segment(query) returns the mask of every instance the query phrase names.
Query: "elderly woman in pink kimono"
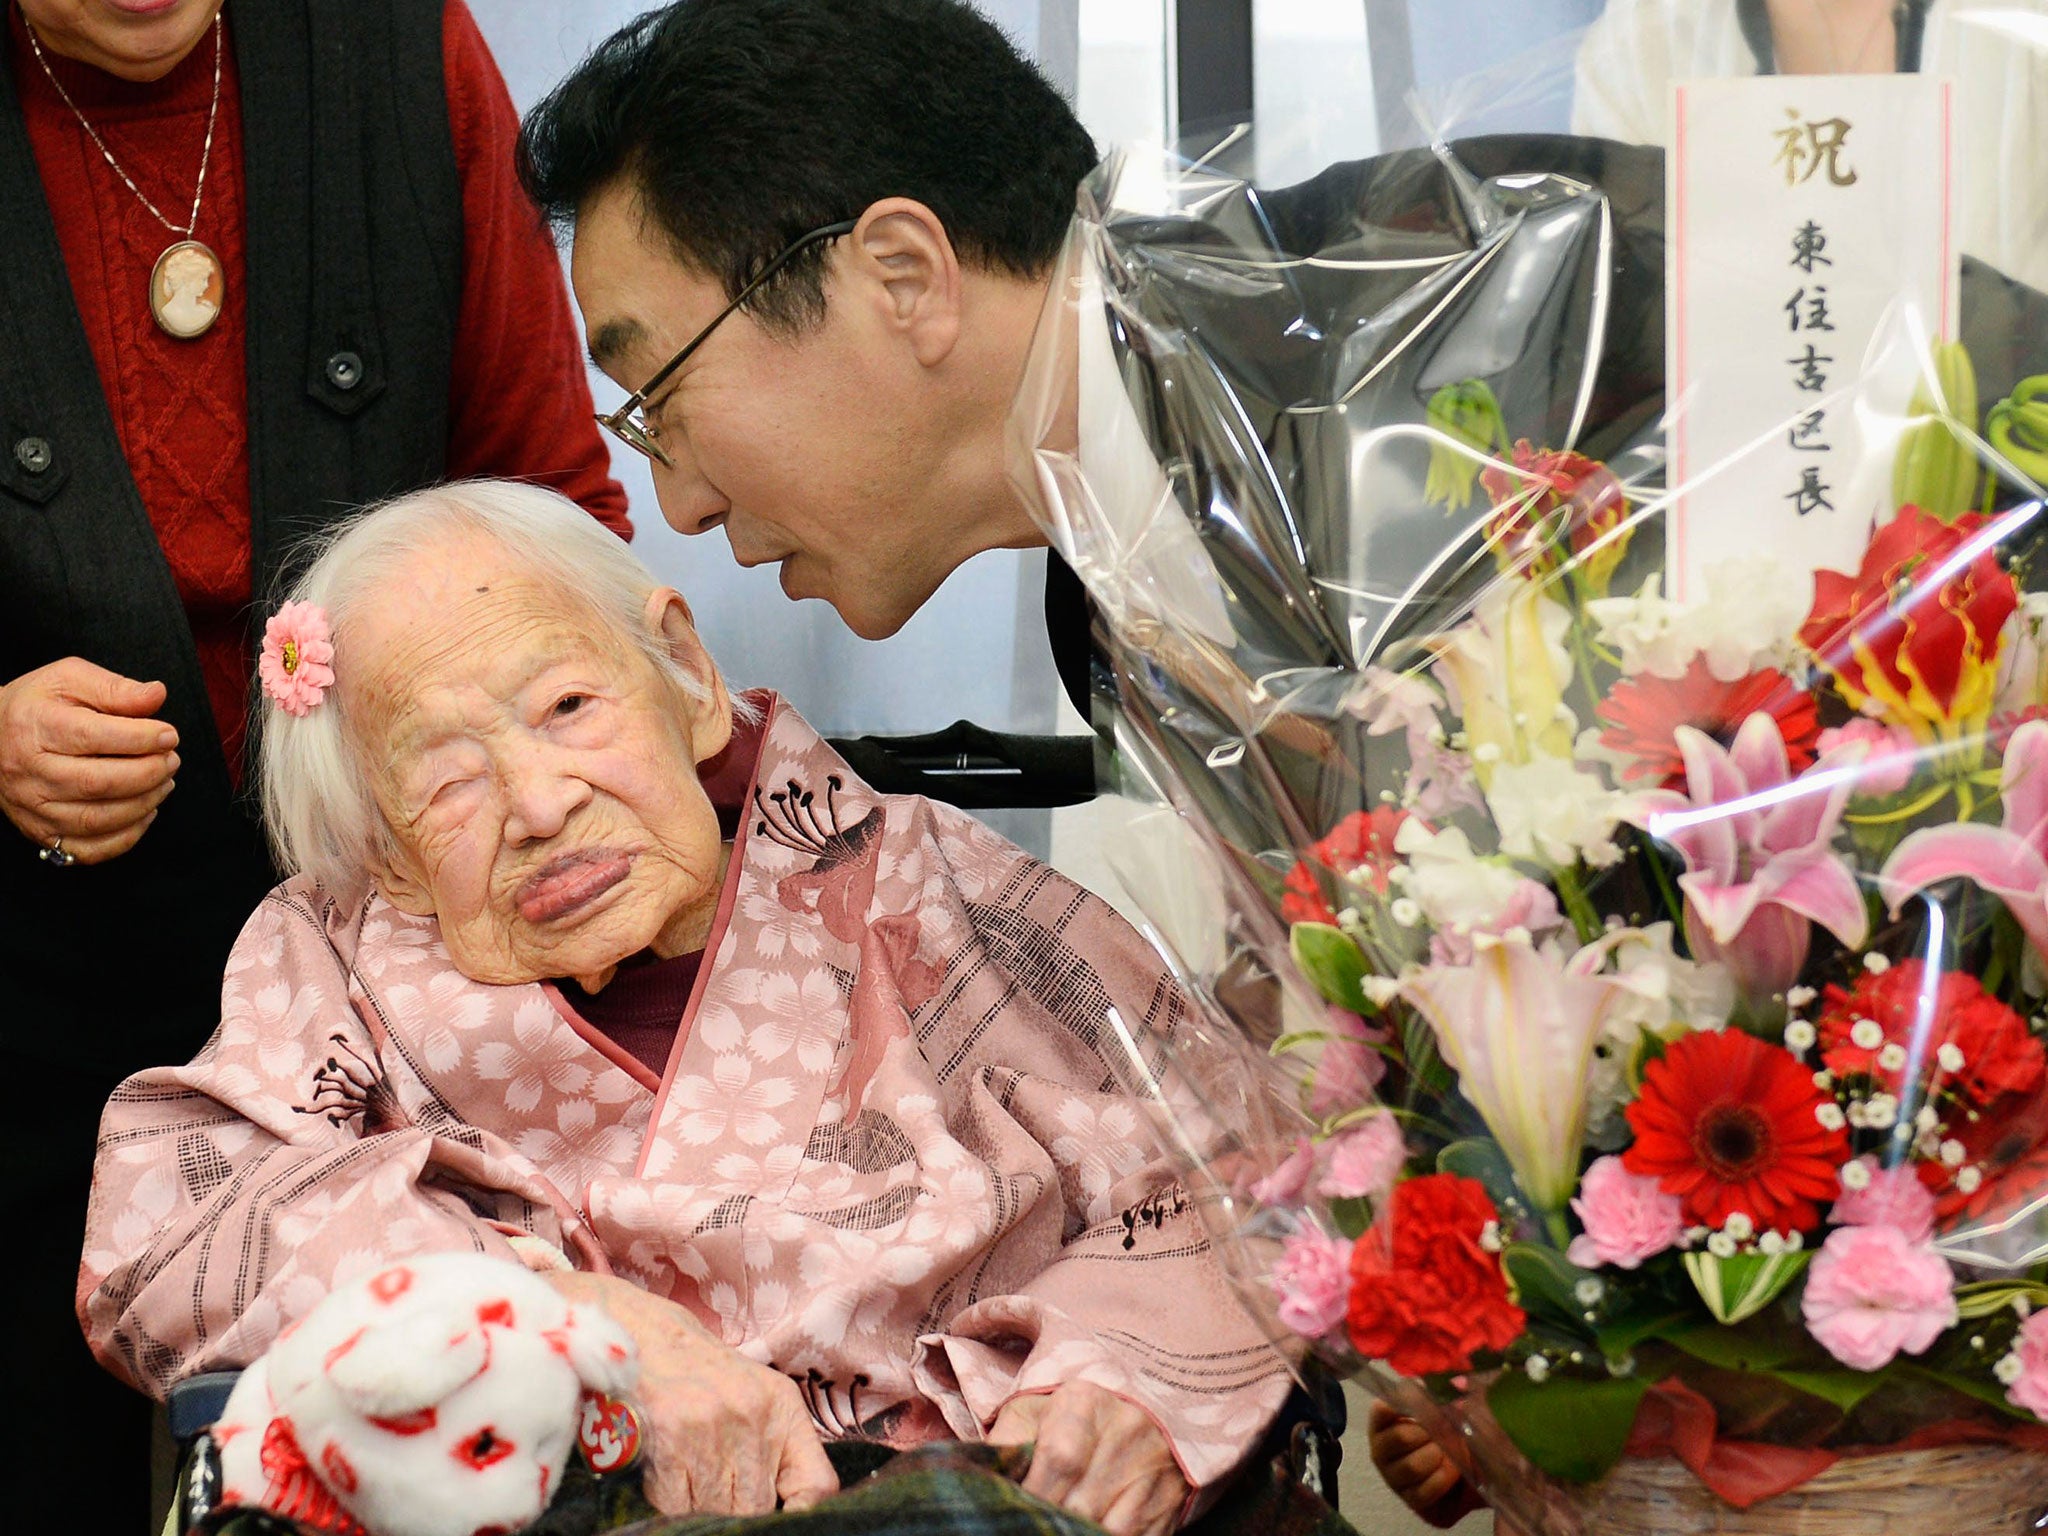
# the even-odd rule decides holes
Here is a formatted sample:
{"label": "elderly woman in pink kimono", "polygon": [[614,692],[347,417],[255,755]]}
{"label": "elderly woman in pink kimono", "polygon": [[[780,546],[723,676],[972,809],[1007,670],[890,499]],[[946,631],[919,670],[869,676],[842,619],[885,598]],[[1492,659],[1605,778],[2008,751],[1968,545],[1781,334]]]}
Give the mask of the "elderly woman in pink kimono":
{"label": "elderly woman in pink kimono", "polygon": [[218,1033],[190,1065],[141,1073],[116,1091],[104,1119],[79,1300],[90,1342],[109,1368],[154,1395],[188,1372],[248,1362],[340,1279],[399,1254],[466,1248],[515,1258],[607,1308],[639,1341],[654,1455],[649,1493],[662,1509],[753,1511],[806,1504],[837,1487],[819,1438],[1036,1440],[1029,1488],[1122,1534],[1168,1531],[1246,1455],[1286,1392],[1284,1369],[1230,1294],[1185,1198],[1149,1156],[1138,1107],[1116,1091],[1123,1046],[1175,1030],[1185,1003],[1149,948],[1103,904],[954,810],[868,791],[797,714],[768,695],[732,702],[680,599],[569,502],[535,488],[482,483],[431,490],[365,514],[326,545],[265,639],[262,787],[273,840],[296,876],[264,901],[232,952]]}

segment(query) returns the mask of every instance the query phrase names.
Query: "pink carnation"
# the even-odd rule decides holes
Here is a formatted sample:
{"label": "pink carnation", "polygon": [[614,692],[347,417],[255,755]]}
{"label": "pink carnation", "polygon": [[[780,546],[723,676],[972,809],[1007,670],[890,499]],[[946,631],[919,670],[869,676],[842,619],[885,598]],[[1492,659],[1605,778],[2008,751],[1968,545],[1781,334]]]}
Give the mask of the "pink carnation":
{"label": "pink carnation", "polygon": [[1331,1003],[1325,1010],[1325,1027],[1331,1038],[1325,1041],[1314,1075],[1308,1113],[1320,1118],[1361,1106],[1386,1073],[1386,1060],[1378,1047],[1387,1037],[1385,1029],[1369,1026],[1358,1015]]}
{"label": "pink carnation", "polygon": [[328,619],[323,609],[311,603],[287,602],[267,621],[259,658],[259,675],[263,691],[286,712],[302,718],[319,704],[335,678],[331,664],[335,656]]}
{"label": "pink carnation", "polygon": [[1585,1269],[1607,1265],[1633,1270],[1649,1258],[1676,1245],[1684,1231],[1683,1201],[1663,1191],[1658,1178],[1631,1173],[1616,1155],[1599,1158],[1587,1169],[1572,1207],[1584,1226],[1584,1233],[1572,1241],[1567,1254],[1571,1262]]}
{"label": "pink carnation", "polygon": [[2009,1358],[2017,1360],[2019,1375],[2008,1385],[2008,1398],[2014,1405],[2048,1419],[2048,1311],[2034,1311],[2020,1328]]}
{"label": "pink carnation", "polygon": [[1286,1205],[1297,1201],[1306,1190],[1314,1171],[1316,1158],[1314,1145],[1307,1136],[1299,1136],[1295,1152],[1268,1174],[1250,1186],[1251,1199],[1265,1205]]}
{"label": "pink carnation", "polygon": [[1823,758],[1845,747],[1862,744],[1868,751],[1854,774],[1853,793],[1860,796],[1878,797],[1896,793],[1909,783],[1915,770],[1919,748],[1910,732],[1859,716],[1840,727],[1821,730],[1816,746]]}
{"label": "pink carnation", "polygon": [[1563,917],[1553,892],[1537,881],[1523,876],[1513,887],[1500,909],[1481,922],[1460,924],[1439,928],[1431,937],[1431,962],[1437,965],[1469,966],[1474,962],[1476,951],[1475,938],[1481,936],[1499,937],[1519,928],[1539,939],[1562,923]]}
{"label": "pink carnation", "polygon": [[1878,1168],[1874,1158],[1866,1157],[1859,1161],[1870,1173],[1869,1183],[1863,1189],[1845,1189],[1832,1208],[1832,1221],[1843,1226],[1888,1226],[1899,1230],[1910,1244],[1925,1244],[1932,1236],[1936,1211],[1936,1200],[1910,1164],[1890,1169]]}
{"label": "pink carnation", "polygon": [[1288,1239],[1273,1269],[1273,1283],[1279,1296],[1278,1317],[1285,1326],[1308,1339],[1321,1339],[1343,1322],[1347,1310],[1352,1242],[1305,1230]]}
{"label": "pink carnation", "polygon": [[1881,1369],[1900,1353],[1923,1354],[1943,1331],[1958,1321],[1953,1274],[1947,1262],[1928,1245],[1912,1243],[1895,1225],[1843,1226],[1832,1231],[1811,1264],[1801,1308],[1810,1333],[1839,1361],[1855,1370]]}
{"label": "pink carnation", "polygon": [[1391,1187],[1406,1159],[1405,1141],[1392,1114],[1380,1113],[1326,1145],[1327,1161],[1318,1191],[1327,1198],[1379,1198]]}

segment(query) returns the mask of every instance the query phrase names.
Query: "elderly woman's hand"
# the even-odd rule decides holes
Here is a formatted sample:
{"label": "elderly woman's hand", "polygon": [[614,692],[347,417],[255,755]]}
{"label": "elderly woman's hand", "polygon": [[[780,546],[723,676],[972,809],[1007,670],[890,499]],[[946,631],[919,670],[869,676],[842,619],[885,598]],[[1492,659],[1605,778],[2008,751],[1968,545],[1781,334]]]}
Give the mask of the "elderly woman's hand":
{"label": "elderly woman's hand", "polygon": [[1050,1393],[1015,1398],[999,1412],[986,1438],[993,1444],[1036,1443],[1030,1468],[1023,1489],[1103,1526],[1114,1536],[1163,1536],[1173,1530],[1190,1491],[1167,1437],[1150,1414],[1120,1396],[1085,1382],[1073,1382]]}
{"label": "elderly woman's hand", "polygon": [[167,692],[162,683],[133,681],[74,656],[49,664],[0,687],[0,812],[29,839],[46,848],[61,837],[65,850],[82,863],[98,863],[125,853],[141,838],[171,790],[178,763],[176,729],[153,716],[165,703]]}
{"label": "elderly woman's hand", "polygon": [[633,1338],[640,1352],[640,1381],[633,1397],[647,1427],[650,1457],[644,1490],[656,1508],[667,1514],[709,1513],[756,1514],[807,1507],[840,1490],[839,1482],[794,1382],[736,1353],[681,1307],[616,1278],[582,1274],[559,1274],[546,1277],[574,1301],[599,1303]]}

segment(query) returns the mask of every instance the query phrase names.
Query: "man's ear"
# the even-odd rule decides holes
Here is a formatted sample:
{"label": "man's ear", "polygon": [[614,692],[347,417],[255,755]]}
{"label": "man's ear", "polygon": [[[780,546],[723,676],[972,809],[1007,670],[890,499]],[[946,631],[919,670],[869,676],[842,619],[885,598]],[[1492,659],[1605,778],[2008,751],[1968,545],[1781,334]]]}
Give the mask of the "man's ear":
{"label": "man's ear", "polygon": [[674,663],[703,684],[707,698],[684,696],[693,755],[702,764],[724,749],[731,739],[732,705],[724,680],[697,633],[687,601],[672,588],[662,587],[649,594],[644,616],[650,631],[660,637]]}
{"label": "man's ear", "polygon": [[918,362],[929,369],[946,360],[959,339],[963,296],[960,263],[944,224],[929,207],[912,199],[892,196],[872,204],[862,214],[849,240],[848,257],[841,265],[837,276],[871,298],[883,326],[907,340]]}

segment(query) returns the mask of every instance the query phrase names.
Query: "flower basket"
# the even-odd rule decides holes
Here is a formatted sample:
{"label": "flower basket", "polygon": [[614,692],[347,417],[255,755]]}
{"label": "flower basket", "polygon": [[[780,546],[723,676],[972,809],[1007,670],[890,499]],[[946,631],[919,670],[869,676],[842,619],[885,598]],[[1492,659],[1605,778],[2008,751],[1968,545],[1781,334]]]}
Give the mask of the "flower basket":
{"label": "flower basket", "polygon": [[1432,1401],[1414,1385],[1370,1370],[1366,1379],[1398,1410],[1421,1419],[1456,1455],[1466,1475],[1485,1487],[1521,1489],[1512,1518],[1498,1517],[1499,1536],[1846,1536],[2011,1536],[2038,1531],[2048,1515],[2048,1452],[2023,1446],[1978,1443],[1849,1454],[1793,1489],[1741,1509],[1725,1501],[1673,1454],[1626,1456],[1599,1479],[1580,1485],[1559,1483],[1534,1467],[1485,1407],[1486,1377],[1473,1378],[1469,1391],[1444,1404]]}
{"label": "flower basket", "polygon": [[[1239,1294],[1274,1333],[1418,1420],[1520,1536],[1645,1532],[2020,1532],[2048,1498],[2048,781],[2048,490],[1992,436],[2048,398],[2048,296],[1961,273],[1955,335],[1901,297],[1842,388],[1868,456],[1837,551],[1784,557],[1771,540],[1805,512],[1710,501],[1666,441],[1703,399],[1660,399],[1661,169],[1583,142],[1481,140],[1331,169],[1306,193],[1266,191],[1217,167],[1110,163],[1085,188],[1015,415],[1049,538],[1087,588],[1116,671],[1112,712],[1126,796],[1148,806],[1118,865],[1201,1006],[1134,1068]],[[1692,506],[1717,507],[1755,538],[1680,581]],[[1800,451],[1803,415],[1760,432],[1746,452]],[[1910,378],[1877,366],[1898,346]]]}
{"label": "flower basket", "polygon": [[2048,1506],[2048,1456],[2008,1446],[1973,1445],[1850,1457],[1790,1492],[1740,1511],[1707,1491],[1690,1470],[1671,1457],[1628,1459],[1583,1493],[1583,1536],[1829,1536],[2008,1536],[2034,1531]]}

